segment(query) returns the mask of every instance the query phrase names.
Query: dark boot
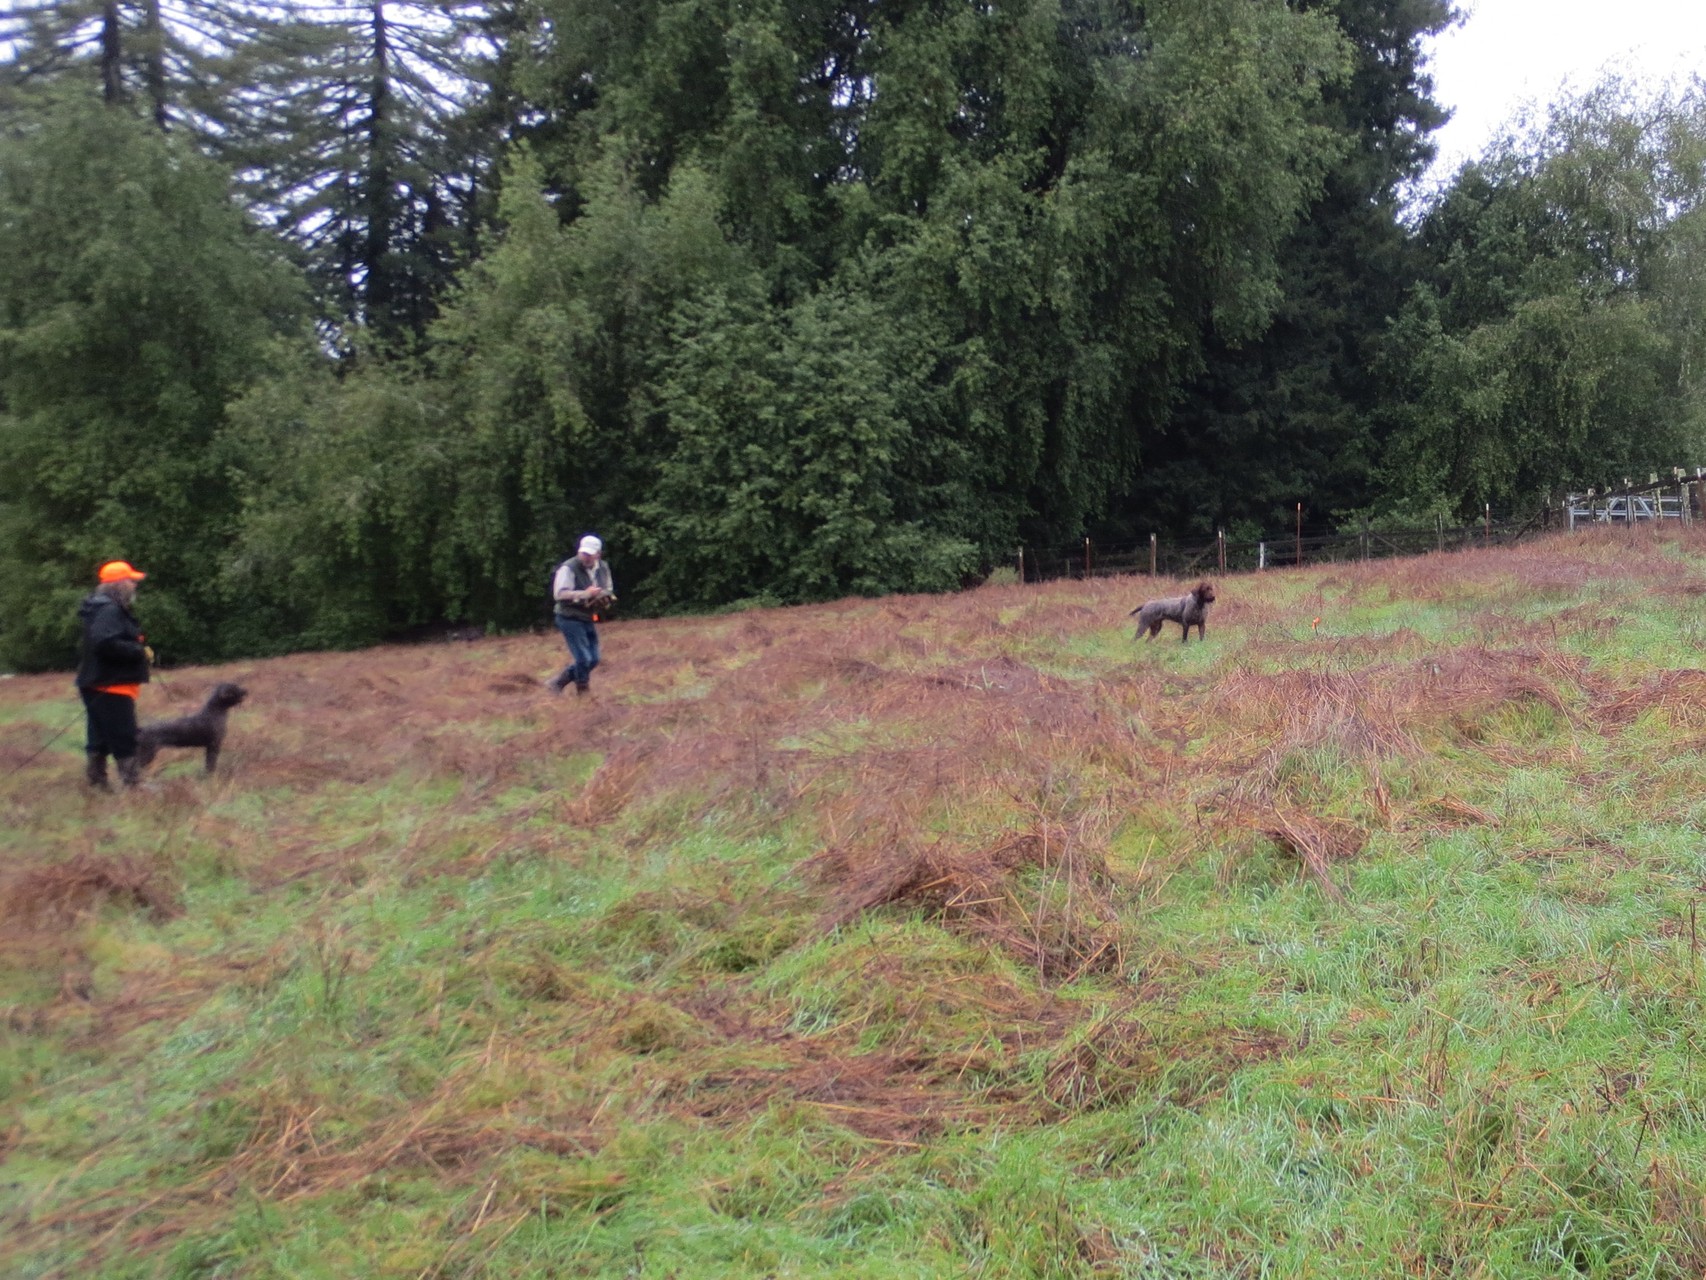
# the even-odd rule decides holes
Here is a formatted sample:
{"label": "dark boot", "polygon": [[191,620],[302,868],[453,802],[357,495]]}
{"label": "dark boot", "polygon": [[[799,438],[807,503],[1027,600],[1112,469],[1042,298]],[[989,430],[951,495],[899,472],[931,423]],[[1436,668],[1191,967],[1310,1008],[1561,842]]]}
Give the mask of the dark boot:
{"label": "dark boot", "polygon": [[141,765],[136,755],[122,758],[115,758],[116,767],[120,778],[126,788],[134,788],[139,784],[141,777]]}
{"label": "dark boot", "polygon": [[103,791],[111,790],[107,770],[107,755],[103,752],[86,752],[86,782],[93,789]]}
{"label": "dark boot", "polygon": [[555,694],[561,694],[564,690],[573,680],[575,668],[572,664],[565,668],[556,676],[547,682],[547,687]]}

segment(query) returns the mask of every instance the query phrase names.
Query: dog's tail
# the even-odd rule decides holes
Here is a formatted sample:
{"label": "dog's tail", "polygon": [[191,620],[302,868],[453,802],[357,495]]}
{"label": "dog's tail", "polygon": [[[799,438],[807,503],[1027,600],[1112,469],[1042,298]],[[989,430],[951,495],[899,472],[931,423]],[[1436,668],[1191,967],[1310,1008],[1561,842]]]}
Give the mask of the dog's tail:
{"label": "dog's tail", "polygon": [[1143,606],[1141,604],[1129,612],[1128,616],[1135,616],[1142,612]]}

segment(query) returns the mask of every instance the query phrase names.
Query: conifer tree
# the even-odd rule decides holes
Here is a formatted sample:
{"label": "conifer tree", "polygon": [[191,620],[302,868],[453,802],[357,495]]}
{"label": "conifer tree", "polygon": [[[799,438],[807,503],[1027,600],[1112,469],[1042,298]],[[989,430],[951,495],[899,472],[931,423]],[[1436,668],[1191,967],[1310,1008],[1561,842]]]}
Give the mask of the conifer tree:
{"label": "conifer tree", "polygon": [[492,7],[477,0],[97,0],[28,0],[0,29],[0,85],[15,108],[47,84],[96,86],[108,105],[129,104],[165,128],[181,128],[238,175],[251,211],[297,243],[329,313],[390,341],[422,333],[455,267],[468,258],[481,208],[483,177],[494,163],[495,122],[481,110],[480,78],[494,51]]}
{"label": "conifer tree", "polygon": [[1350,76],[1327,87],[1316,115],[1339,137],[1341,151],[1310,211],[1280,249],[1279,297],[1270,326],[1254,337],[1210,329],[1202,372],[1188,382],[1165,432],[1152,443],[1129,498],[1110,513],[1108,528],[1128,534],[1159,528],[1206,535],[1216,527],[1240,522],[1253,529],[1281,527],[1298,500],[1321,527],[1330,527],[1336,511],[1368,505],[1375,496],[1385,393],[1373,374],[1387,329],[1424,265],[1399,217],[1404,193],[1434,154],[1430,134],[1446,120],[1424,66],[1422,41],[1455,20],[1450,0],[1342,0],[1331,6],[1305,5],[1332,13],[1355,55]]}

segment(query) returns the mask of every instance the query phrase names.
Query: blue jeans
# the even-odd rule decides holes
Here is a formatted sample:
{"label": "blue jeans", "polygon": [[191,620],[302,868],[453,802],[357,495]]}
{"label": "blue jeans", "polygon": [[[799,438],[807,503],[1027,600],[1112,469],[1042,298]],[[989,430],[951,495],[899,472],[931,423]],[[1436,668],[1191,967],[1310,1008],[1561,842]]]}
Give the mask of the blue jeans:
{"label": "blue jeans", "polygon": [[558,676],[559,686],[565,686],[570,682],[586,688],[592,671],[599,663],[599,644],[596,629],[593,623],[557,615],[555,622],[567,645],[574,661]]}

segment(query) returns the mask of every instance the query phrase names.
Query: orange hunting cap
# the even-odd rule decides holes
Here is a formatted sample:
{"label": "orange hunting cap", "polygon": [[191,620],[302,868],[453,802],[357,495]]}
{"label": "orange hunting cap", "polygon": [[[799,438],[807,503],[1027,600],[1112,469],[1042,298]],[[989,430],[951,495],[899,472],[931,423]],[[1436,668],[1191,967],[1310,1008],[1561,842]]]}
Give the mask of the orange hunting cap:
{"label": "orange hunting cap", "polygon": [[129,562],[117,560],[102,564],[97,574],[100,584],[108,584],[123,581],[142,581],[148,575],[135,569]]}

